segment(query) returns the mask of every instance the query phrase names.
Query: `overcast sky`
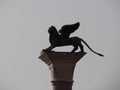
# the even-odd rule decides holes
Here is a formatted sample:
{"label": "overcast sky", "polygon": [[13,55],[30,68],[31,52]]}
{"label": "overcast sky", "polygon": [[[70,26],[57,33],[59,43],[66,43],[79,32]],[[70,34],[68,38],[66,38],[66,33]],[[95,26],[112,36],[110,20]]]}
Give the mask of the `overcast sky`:
{"label": "overcast sky", "polygon": [[[81,25],[79,29],[70,36],[77,36],[81,37],[96,51],[101,53],[105,55],[105,57],[100,57],[92,53],[89,49],[85,47],[86,55],[77,63],[74,75],[74,79],[73,90],[120,90],[120,46],[120,16],[120,0],[0,0],[0,90],[52,90],[50,71],[49,72],[48,66],[39,59],[38,58],[42,49],[47,48],[49,45],[48,37],[49,35],[47,32],[48,28],[52,25],[56,26],[57,29],[60,29],[62,25],[75,23],[79,21]],[[64,47],[60,48],[56,48],[53,50],[60,51],[70,51],[73,47]]]}

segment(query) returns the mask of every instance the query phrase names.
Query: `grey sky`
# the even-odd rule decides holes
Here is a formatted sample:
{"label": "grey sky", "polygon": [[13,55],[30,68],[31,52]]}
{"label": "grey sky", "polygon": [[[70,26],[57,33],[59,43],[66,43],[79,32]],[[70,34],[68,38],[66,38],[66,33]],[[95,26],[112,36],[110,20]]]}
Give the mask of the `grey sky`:
{"label": "grey sky", "polygon": [[[65,24],[71,24],[79,21],[81,24],[80,28],[74,33],[71,36],[75,35],[83,38],[94,50],[100,52],[106,56],[102,58],[94,54],[85,47],[85,51],[89,53],[81,60],[81,61],[77,63],[74,75],[74,79],[73,90],[120,90],[120,67],[119,63],[120,55],[119,56],[120,47],[119,49],[120,43],[119,37],[120,29],[120,0],[0,0],[0,90],[40,90],[44,89],[45,90],[52,90],[50,72],[47,65],[38,59],[38,57],[40,54],[41,50],[49,46],[48,35],[47,31],[50,26],[53,25],[58,29]],[[73,47],[64,47],[60,48],[56,48],[57,51],[62,50],[70,51]]]}

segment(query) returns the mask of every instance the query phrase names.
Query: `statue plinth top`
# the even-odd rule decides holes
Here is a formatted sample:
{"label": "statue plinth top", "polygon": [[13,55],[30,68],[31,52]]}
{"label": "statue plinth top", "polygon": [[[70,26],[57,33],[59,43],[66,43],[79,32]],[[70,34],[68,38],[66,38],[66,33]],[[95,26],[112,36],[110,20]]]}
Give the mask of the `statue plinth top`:
{"label": "statue plinth top", "polygon": [[52,63],[75,63],[81,59],[86,53],[84,52],[73,52],[75,53],[67,52],[61,52],[47,51],[42,51],[40,57],[39,58],[47,64],[50,65]]}

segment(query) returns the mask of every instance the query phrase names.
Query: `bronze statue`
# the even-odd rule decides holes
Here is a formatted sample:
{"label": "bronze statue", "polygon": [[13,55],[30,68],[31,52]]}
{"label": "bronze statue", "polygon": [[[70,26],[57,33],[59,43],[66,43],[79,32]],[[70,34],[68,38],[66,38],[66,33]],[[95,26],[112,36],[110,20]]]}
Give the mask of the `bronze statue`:
{"label": "bronze statue", "polygon": [[51,26],[48,31],[50,36],[49,35],[49,40],[51,45],[46,49],[44,50],[47,51],[51,51],[53,48],[63,46],[71,45],[75,48],[71,51],[72,53],[75,52],[78,48],[79,47],[82,53],[83,51],[84,53],[84,49],[82,43],[83,43],[94,53],[100,56],[105,56],[101,54],[96,52],[92,49],[90,47],[82,38],[76,37],[69,37],[71,33],[72,33],[78,29],[80,25],[80,24],[78,21],[77,23],[69,25],[64,25],[59,31],[58,33],[57,29],[53,26]]}

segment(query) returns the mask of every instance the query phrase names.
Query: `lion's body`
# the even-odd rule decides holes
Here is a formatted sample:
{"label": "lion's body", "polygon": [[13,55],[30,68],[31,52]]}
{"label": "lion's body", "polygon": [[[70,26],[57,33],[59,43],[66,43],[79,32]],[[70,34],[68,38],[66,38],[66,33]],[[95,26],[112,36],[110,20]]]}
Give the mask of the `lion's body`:
{"label": "lion's body", "polygon": [[45,50],[51,51],[53,48],[63,46],[67,46],[71,45],[75,48],[70,52],[75,52],[78,48],[79,46],[82,52],[84,52],[83,48],[83,44],[82,46],[81,41],[83,40],[77,37],[70,37],[72,38],[61,40],[54,40],[50,47]]}

